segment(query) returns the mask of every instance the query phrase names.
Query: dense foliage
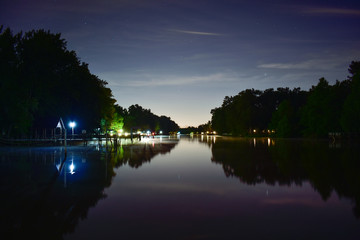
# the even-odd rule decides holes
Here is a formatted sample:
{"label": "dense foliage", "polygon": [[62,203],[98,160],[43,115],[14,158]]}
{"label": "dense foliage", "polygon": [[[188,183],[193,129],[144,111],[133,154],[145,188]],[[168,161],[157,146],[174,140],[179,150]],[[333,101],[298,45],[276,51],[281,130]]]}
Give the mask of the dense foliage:
{"label": "dense foliage", "polygon": [[280,137],[296,137],[300,136],[311,137],[325,137],[331,132],[345,132],[349,134],[360,134],[360,129],[359,125],[360,117],[360,63],[353,61],[350,65],[349,70],[350,76],[344,81],[338,81],[332,86],[323,78],[320,79],[317,85],[312,87],[309,91],[303,91],[298,88],[291,90],[288,88],[268,89],[264,91],[249,89],[242,91],[238,95],[231,97],[225,96],[222,106],[211,110],[212,118],[212,128],[219,133],[245,136],[271,134]]}
{"label": "dense foliage", "polygon": [[122,130],[127,132],[140,130],[145,131],[149,131],[157,133],[160,133],[160,131],[165,134],[179,130],[179,126],[169,117],[163,116],[158,116],[152,113],[150,109],[145,109],[137,104],[131,105],[127,110],[115,104],[115,111],[114,118],[111,125],[110,129],[116,132]]}
{"label": "dense foliage", "polygon": [[90,73],[87,64],[80,62],[74,51],[67,50],[65,40],[61,38],[60,34],[53,34],[48,31],[41,30],[13,35],[10,29],[0,29],[0,56],[1,66],[0,70],[1,82],[0,106],[1,116],[0,123],[3,134],[12,135],[22,135],[33,129],[53,128],[61,116],[66,120],[75,120],[82,129],[90,129],[98,126],[102,118],[107,119],[112,118],[114,100],[110,89],[106,87],[107,83]]}
{"label": "dense foliage", "polygon": [[130,107],[127,112],[115,104],[111,89],[106,87],[107,83],[90,72],[86,63],[80,61],[75,52],[67,50],[65,41],[60,34],[54,34],[44,30],[40,30],[23,33],[13,34],[9,28],[5,29],[0,25],[0,136],[17,137],[31,136],[35,132],[45,129],[54,129],[61,116],[65,122],[76,121],[78,131],[84,129],[89,132],[100,127],[104,130],[130,128],[134,125],[155,130],[161,127],[170,130],[178,126],[168,118],[163,116],[157,117],[148,110],[143,109],[137,105]]}

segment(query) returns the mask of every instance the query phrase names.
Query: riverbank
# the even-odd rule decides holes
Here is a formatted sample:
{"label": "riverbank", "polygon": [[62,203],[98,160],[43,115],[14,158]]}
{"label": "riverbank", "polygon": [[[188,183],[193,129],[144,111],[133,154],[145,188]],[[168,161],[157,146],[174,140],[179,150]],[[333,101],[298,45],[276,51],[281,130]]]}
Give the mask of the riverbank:
{"label": "riverbank", "polygon": [[8,139],[0,138],[0,146],[90,146],[95,145],[108,146],[131,145],[142,145],[146,143],[153,142],[168,141],[168,139],[172,140],[177,139],[172,136],[168,135],[160,135],[162,136],[148,137],[132,137],[134,138],[126,137],[119,137],[97,138],[83,138],[67,139],[65,144],[64,139]]}

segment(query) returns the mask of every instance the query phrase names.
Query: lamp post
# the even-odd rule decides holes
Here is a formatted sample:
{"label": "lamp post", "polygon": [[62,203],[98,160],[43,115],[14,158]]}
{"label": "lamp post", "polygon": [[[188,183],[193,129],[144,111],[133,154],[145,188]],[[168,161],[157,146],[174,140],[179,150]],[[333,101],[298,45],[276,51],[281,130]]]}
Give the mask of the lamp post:
{"label": "lamp post", "polygon": [[70,128],[71,126],[72,132],[72,139],[74,139],[74,128],[76,125],[77,124],[73,121],[69,123]]}

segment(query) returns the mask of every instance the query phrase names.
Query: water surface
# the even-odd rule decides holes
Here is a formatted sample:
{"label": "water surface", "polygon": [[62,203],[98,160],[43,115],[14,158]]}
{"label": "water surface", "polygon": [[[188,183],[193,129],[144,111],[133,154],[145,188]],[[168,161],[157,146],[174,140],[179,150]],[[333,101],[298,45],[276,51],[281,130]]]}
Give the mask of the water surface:
{"label": "water surface", "polygon": [[31,148],[1,148],[1,226],[3,234],[17,238],[34,236],[38,238],[57,239],[248,239],[357,239],[360,235],[360,150],[351,144],[333,145],[326,141],[255,139],[240,139],[209,136],[202,137],[162,138],[148,139],[140,144],[129,144],[125,142],[118,148],[99,146],[69,147],[65,163],[60,167],[65,155],[63,147]]}

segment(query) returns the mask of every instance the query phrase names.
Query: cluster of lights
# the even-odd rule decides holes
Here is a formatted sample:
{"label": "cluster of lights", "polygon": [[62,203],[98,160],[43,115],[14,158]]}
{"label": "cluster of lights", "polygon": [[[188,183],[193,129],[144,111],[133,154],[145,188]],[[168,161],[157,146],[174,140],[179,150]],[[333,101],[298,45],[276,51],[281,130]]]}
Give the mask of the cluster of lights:
{"label": "cluster of lights", "polygon": [[[111,137],[117,134],[117,136],[122,137],[120,136],[124,136],[126,137],[130,135],[130,133],[126,132],[125,133],[123,129],[120,129],[117,131],[110,130],[109,133],[109,134]],[[137,131],[136,134],[143,136],[154,136],[155,134],[155,132],[152,132],[149,130],[145,131]],[[74,122],[70,122],[69,125],[72,129],[76,126],[76,123]],[[159,134],[163,134],[163,131],[159,131]],[[97,130],[100,131],[100,128]]]}
{"label": "cluster of lights", "polygon": [[127,136],[130,134],[128,132],[124,132],[123,129],[121,129],[117,131],[117,135],[120,137],[121,136]]}
{"label": "cluster of lights", "polygon": [[[137,134],[140,135],[145,135],[149,136],[151,135],[155,135],[155,132],[150,132],[152,131],[148,130],[145,132],[137,131]],[[117,134],[119,137],[125,135],[123,136],[128,136],[131,135],[127,132],[124,132],[123,129],[121,129],[117,131]],[[76,122],[72,121],[70,123],[69,121],[69,126],[72,130],[72,134],[74,134],[74,129],[76,125]],[[111,130],[109,134],[112,136],[114,135],[114,131]],[[159,131],[159,134],[163,134],[163,131]],[[98,130],[100,131],[100,127]],[[215,134],[215,130],[213,133]],[[180,134],[180,132],[177,133]]]}
{"label": "cluster of lights", "polygon": [[[216,131],[206,131],[206,134],[216,134]],[[204,135],[204,132],[201,132],[202,135]]]}
{"label": "cluster of lights", "polygon": [[[275,130],[271,130],[267,129],[269,130],[263,130],[260,132],[265,133],[267,132],[268,134],[273,133],[275,133]],[[250,132],[257,133],[257,129],[256,129],[251,130],[250,128]]]}

